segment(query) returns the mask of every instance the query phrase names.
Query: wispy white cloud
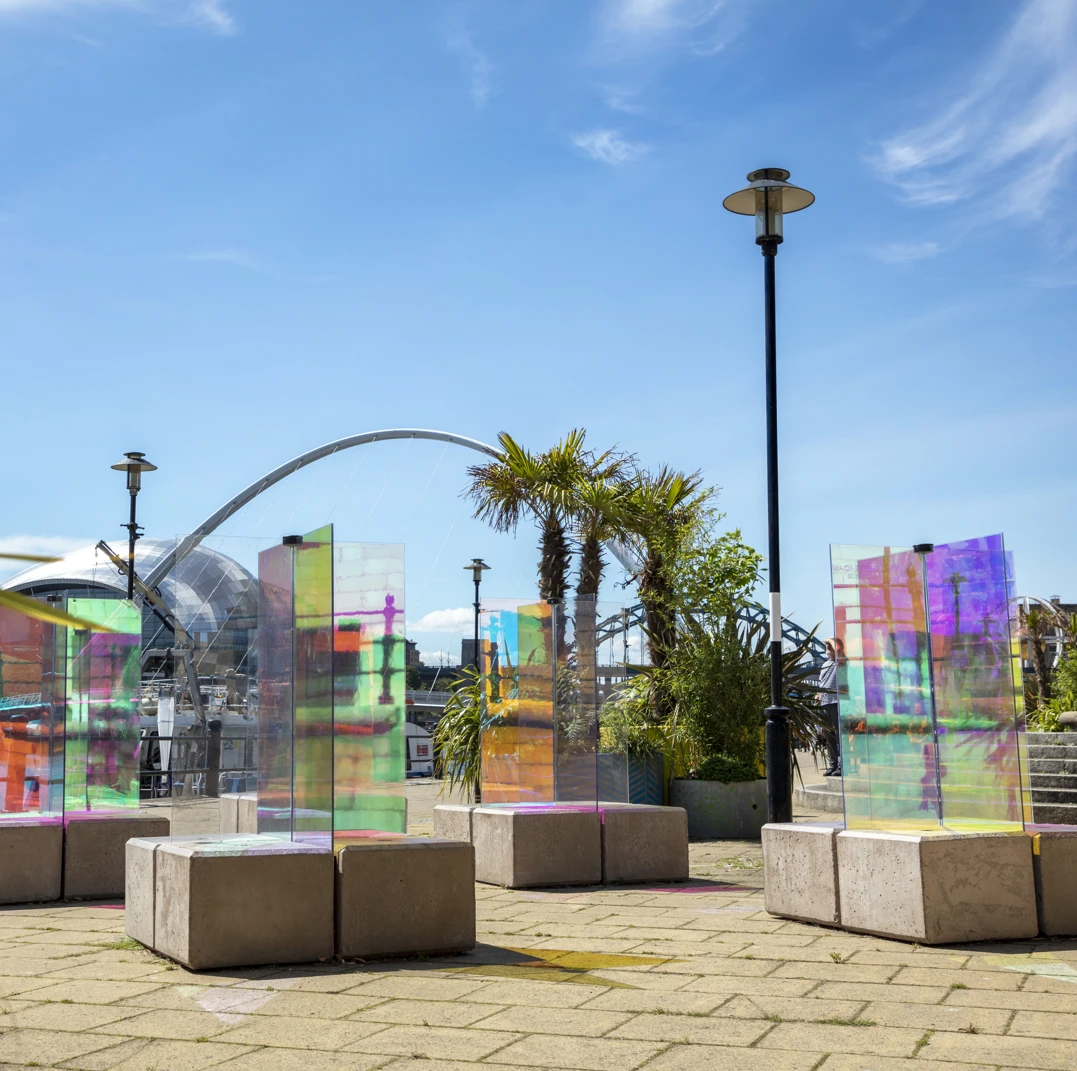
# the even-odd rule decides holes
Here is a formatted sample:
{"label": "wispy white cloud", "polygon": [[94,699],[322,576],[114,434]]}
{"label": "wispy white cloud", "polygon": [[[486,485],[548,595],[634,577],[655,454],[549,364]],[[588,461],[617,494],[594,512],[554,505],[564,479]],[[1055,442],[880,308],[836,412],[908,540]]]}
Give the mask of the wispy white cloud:
{"label": "wispy white cloud", "polygon": [[236,24],[232,15],[227,11],[224,0],[0,0],[0,16],[26,16],[113,10],[126,10],[156,17],[168,22],[194,24],[221,35],[230,35],[236,32]]}
{"label": "wispy white cloud", "polygon": [[878,259],[888,263],[901,263],[925,259],[936,256],[942,251],[942,247],[936,242],[928,241],[918,242],[892,242],[872,250],[873,255]]}
{"label": "wispy white cloud", "polygon": [[631,142],[622,137],[618,131],[607,129],[598,129],[572,136],[572,143],[594,160],[612,166],[619,166],[634,160],[649,151],[650,146],[639,142]]}
{"label": "wispy white cloud", "polygon": [[244,250],[227,248],[203,251],[181,255],[178,259],[199,263],[211,263],[228,264],[255,270],[265,270],[265,265],[257,258]]}
{"label": "wispy white cloud", "polygon": [[[860,23],[853,26],[857,42],[861,47],[870,48],[876,46],[902,29],[918,12],[924,5],[927,0],[905,0],[905,2],[891,18],[884,22],[871,25]],[[866,5],[860,10],[865,14],[875,14],[875,9]]]}
{"label": "wispy white cloud", "polygon": [[932,118],[883,142],[873,160],[880,174],[899,189],[905,201],[913,206],[981,202],[984,219],[1040,219],[1054,207],[1060,190],[1070,181],[1077,143],[1077,0],[1026,0],[1004,36],[966,81],[967,87]]}
{"label": "wispy white cloud", "polygon": [[464,27],[457,27],[450,32],[445,45],[459,60],[469,83],[469,93],[475,107],[481,109],[485,107],[492,93],[492,65],[486,54],[476,45],[472,33]]}
{"label": "wispy white cloud", "polygon": [[226,11],[223,0],[194,0],[189,7],[187,15],[187,21],[204,27],[216,33],[227,36],[235,33],[237,28],[234,17]]}
{"label": "wispy white cloud", "polygon": [[426,614],[417,621],[407,623],[408,632],[445,633],[459,633],[472,628],[474,619],[474,609],[470,607],[461,607],[432,611]]}
{"label": "wispy white cloud", "polygon": [[419,656],[420,660],[424,665],[429,666],[451,665],[455,664],[456,660],[450,653],[442,650],[436,650],[432,651],[424,650],[419,650]]}
{"label": "wispy white cloud", "polygon": [[[87,538],[17,534],[0,538],[0,554],[28,554],[59,557],[73,550],[92,544],[94,540]],[[33,563],[0,558],[0,575],[7,576],[30,567]]]}
{"label": "wispy white cloud", "polygon": [[696,53],[706,54],[721,51],[740,30],[739,4],[726,0],[604,0],[600,15],[606,41],[620,51],[649,52],[675,45],[681,45]]}

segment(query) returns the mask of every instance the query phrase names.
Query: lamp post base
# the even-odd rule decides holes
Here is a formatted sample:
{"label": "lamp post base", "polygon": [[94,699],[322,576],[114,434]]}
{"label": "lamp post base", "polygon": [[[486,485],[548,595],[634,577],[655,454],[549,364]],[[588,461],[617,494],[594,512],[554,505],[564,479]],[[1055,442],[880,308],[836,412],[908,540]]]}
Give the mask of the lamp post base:
{"label": "lamp post base", "polygon": [[768,819],[770,823],[788,823],[792,821],[792,784],[791,739],[789,722],[790,710],[784,707],[773,706],[766,709],[765,736],[765,759],[768,805]]}

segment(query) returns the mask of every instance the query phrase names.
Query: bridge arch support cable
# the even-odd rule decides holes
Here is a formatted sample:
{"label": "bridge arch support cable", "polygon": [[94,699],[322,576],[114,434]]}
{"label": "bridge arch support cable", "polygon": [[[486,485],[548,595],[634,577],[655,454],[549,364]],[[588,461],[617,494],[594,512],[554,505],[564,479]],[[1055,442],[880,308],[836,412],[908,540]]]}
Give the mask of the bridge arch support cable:
{"label": "bridge arch support cable", "polygon": [[399,439],[421,439],[451,443],[494,457],[500,456],[497,448],[479,440],[439,430],[403,428],[381,430],[361,433],[333,441],[308,451],[276,468],[245,488],[179,541],[175,549],[164,556],[144,579],[144,583],[152,589],[162,582],[179,562],[225,521],[269,488],[308,465],[346,449],[371,443]]}

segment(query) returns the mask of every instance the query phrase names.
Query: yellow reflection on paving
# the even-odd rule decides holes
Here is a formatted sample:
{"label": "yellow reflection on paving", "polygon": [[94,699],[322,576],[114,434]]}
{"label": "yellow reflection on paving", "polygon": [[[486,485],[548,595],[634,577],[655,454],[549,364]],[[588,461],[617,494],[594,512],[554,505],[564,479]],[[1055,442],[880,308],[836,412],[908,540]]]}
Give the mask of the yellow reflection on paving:
{"label": "yellow reflection on paving", "polygon": [[673,961],[667,957],[612,954],[536,948],[523,949],[493,947],[492,951],[500,962],[451,969],[452,973],[556,982],[584,983],[619,988],[635,989],[631,984],[592,975],[590,971],[645,966],[656,966]]}

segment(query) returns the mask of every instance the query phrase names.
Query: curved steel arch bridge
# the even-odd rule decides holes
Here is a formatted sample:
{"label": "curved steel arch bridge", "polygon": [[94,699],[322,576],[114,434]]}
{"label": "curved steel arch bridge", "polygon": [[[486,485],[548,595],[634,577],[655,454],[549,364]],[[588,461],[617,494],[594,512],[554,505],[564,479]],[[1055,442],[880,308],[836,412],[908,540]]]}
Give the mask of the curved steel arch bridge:
{"label": "curved steel arch bridge", "polygon": [[[347,449],[372,443],[402,439],[418,439],[451,443],[493,457],[500,456],[496,447],[473,438],[433,429],[400,428],[365,432],[335,440],[305,452],[274,469],[247,487],[217,510],[178,543],[175,549],[164,556],[143,580],[146,587],[153,589],[195,548],[225,521],[265,491],[306,466]],[[643,606],[636,605],[600,624],[602,640],[610,639],[622,631],[643,623]],[[783,636],[798,645],[808,636],[807,630],[787,619],[783,619]],[[766,608],[753,604],[742,611],[740,617],[747,622],[766,621],[768,614]],[[811,644],[813,658],[821,664],[823,658],[822,642],[815,638]],[[620,561],[622,554],[611,548]]]}
{"label": "curved steel arch bridge", "polygon": [[367,432],[335,440],[308,451],[278,467],[250,485],[222,506],[179,542],[175,550],[166,555],[143,580],[147,587],[154,588],[166,577],[177,564],[225,521],[262,493],[282,480],[314,462],[354,447],[379,442],[400,439],[420,439],[452,443],[494,457],[498,456],[498,449],[475,439],[438,430],[405,428]]}

